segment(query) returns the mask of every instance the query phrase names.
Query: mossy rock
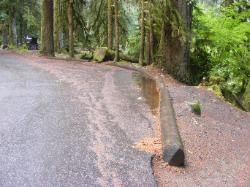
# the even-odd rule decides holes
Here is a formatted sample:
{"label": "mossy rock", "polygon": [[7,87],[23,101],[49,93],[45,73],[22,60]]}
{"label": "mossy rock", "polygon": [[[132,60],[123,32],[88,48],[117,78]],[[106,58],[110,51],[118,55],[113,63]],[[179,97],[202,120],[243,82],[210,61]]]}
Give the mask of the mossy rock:
{"label": "mossy rock", "polygon": [[94,53],[94,60],[100,63],[105,61],[112,60],[113,58],[112,54],[111,54],[107,48],[103,47],[99,48],[97,48]]}
{"label": "mossy rock", "polygon": [[246,88],[245,92],[243,96],[242,104],[245,109],[249,112],[250,112],[250,80]]}

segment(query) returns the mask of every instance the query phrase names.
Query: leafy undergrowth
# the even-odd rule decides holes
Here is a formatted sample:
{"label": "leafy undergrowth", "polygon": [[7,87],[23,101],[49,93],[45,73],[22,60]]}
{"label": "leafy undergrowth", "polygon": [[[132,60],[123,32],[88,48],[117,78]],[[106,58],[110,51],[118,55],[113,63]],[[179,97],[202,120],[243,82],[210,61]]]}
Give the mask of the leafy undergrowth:
{"label": "leafy undergrowth", "polygon": [[[247,20],[249,16],[249,12],[246,8],[246,1],[242,0],[223,7],[217,8],[207,7],[205,8],[200,5],[194,10],[193,36],[194,34],[191,50],[191,63],[190,68],[191,72],[191,80],[192,84],[197,85],[204,79],[206,83],[205,84],[218,95],[223,97],[227,100],[239,107],[244,108],[243,99],[243,95],[246,94],[246,88],[248,84],[250,75],[250,41],[250,24]],[[241,11],[238,11],[240,6]]]}

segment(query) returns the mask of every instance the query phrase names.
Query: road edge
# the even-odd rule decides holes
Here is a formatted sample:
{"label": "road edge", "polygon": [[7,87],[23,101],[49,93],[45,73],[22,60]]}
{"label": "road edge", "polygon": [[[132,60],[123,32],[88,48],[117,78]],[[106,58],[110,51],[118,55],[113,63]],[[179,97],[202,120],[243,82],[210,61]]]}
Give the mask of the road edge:
{"label": "road edge", "polygon": [[183,166],[185,162],[185,158],[184,149],[181,137],[179,131],[176,119],[176,117],[171,97],[168,89],[164,82],[160,76],[155,77],[153,76],[144,69],[142,68],[125,65],[117,64],[113,62],[109,62],[104,64],[106,64],[106,65],[118,67],[129,70],[135,71],[141,73],[142,75],[147,77],[156,81],[160,96],[160,105],[159,103],[160,111],[160,118],[161,136],[162,146],[163,158],[169,165],[174,166]]}
{"label": "road edge", "polygon": [[[173,106],[171,97],[168,89],[164,82],[160,76],[154,77],[144,69],[139,67],[135,67],[127,65],[123,65],[112,62],[107,62],[103,65],[113,66],[129,70],[135,71],[140,73],[144,76],[156,81],[160,96],[160,117],[161,137],[163,158],[169,165],[174,166],[183,166],[185,161],[184,149],[181,137],[179,133],[178,127],[177,125],[175,112]],[[47,59],[72,61],[86,63],[84,60],[72,59],[69,58],[67,59],[55,57],[47,57]],[[21,55],[23,55],[15,52],[14,53]]]}

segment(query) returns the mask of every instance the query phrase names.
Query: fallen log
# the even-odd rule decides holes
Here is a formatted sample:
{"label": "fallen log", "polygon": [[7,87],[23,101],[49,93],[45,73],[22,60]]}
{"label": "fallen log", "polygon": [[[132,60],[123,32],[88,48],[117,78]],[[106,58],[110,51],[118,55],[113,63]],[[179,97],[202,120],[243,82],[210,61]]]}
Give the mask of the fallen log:
{"label": "fallen log", "polygon": [[[94,53],[93,57],[93,61],[94,60],[100,63],[106,61],[110,61],[114,60],[115,56],[115,51],[111,50],[106,49],[108,48],[102,47],[101,48],[97,48]],[[126,61],[134,63],[138,63],[138,59],[133,57],[128,56],[122,53],[120,53],[119,56],[120,59]]]}
{"label": "fallen log", "polygon": [[[128,61],[134,63],[138,63],[138,59],[133,57],[130,57],[122,53],[120,53],[119,56],[121,60]],[[114,59],[115,55],[115,51],[111,50],[109,50],[109,52],[112,56]]]}

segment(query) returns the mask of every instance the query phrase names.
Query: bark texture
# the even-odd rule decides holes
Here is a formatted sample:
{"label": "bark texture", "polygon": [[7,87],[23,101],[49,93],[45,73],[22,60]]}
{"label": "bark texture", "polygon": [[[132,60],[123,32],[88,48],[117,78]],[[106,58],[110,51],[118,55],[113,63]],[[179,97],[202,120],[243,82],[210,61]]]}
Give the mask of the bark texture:
{"label": "bark texture", "polygon": [[113,39],[112,41],[113,35],[113,20],[112,16],[113,18],[112,7],[112,2],[114,1],[110,0],[107,0],[108,6],[108,49],[112,49],[113,45]]}
{"label": "bark texture", "polygon": [[67,11],[68,19],[68,24],[69,40],[69,53],[70,57],[74,57],[74,33],[73,18],[73,0],[68,0],[68,7]]}
{"label": "bark texture", "polygon": [[60,0],[54,0],[54,47],[56,52],[60,51],[59,50],[59,44],[60,46],[59,41],[60,25]]}
{"label": "bark texture", "polygon": [[115,50],[115,57],[114,61],[117,62],[119,61],[119,2],[118,4],[119,0],[114,0],[115,6],[115,40],[116,38],[115,45],[116,43]]}
{"label": "bark texture", "polygon": [[144,4],[144,0],[141,0],[141,20],[140,18],[141,24],[140,22],[141,30],[141,38],[140,53],[139,62],[142,66],[144,63],[144,59],[145,43],[145,20],[144,22],[145,17],[144,6],[145,6]]}
{"label": "bark texture", "polygon": [[2,38],[3,44],[3,48],[6,48],[8,45],[8,32],[6,28],[6,26],[4,26],[4,28],[2,32]]}
{"label": "bark texture", "polygon": [[42,38],[42,48],[41,52],[43,55],[50,56],[54,56],[54,46],[53,27],[53,0],[43,0],[42,9],[42,24],[41,28]]}
{"label": "bark texture", "polygon": [[17,45],[17,31],[16,18],[16,14],[14,14],[13,21],[12,20],[12,25],[13,39],[13,44],[16,45]]}
{"label": "bark texture", "polygon": [[8,19],[8,44],[10,45],[14,45],[16,44],[15,39],[15,35],[14,37],[15,31],[14,32],[15,26],[15,12],[16,12],[15,8],[11,6],[8,11],[9,18]]}
{"label": "bark texture", "polygon": [[149,65],[153,63],[153,47],[154,43],[153,34],[153,25],[152,21],[151,8],[149,3],[148,8],[148,18],[149,26],[148,26],[149,28],[147,30],[147,65]]}
{"label": "bark texture", "polygon": [[171,23],[168,22],[165,27],[165,45],[166,43],[165,50],[166,55],[165,58],[167,70],[174,74],[176,77],[183,80],[187,78],[187,66],[189,62],[189,56],[190,38],[190,34],[192,18],[191,16],[192,14],[192,9],[191,4],[184,0],[172,0],[171,3],[173,7],[179,15],[181,20],[180,21],[182,29],[183,27],[184,33],[181,34],[181,38],[175,34],[174,33],[173,35],[174,31],[171,26]]}

